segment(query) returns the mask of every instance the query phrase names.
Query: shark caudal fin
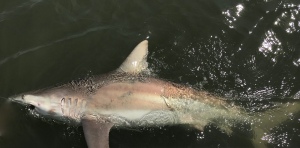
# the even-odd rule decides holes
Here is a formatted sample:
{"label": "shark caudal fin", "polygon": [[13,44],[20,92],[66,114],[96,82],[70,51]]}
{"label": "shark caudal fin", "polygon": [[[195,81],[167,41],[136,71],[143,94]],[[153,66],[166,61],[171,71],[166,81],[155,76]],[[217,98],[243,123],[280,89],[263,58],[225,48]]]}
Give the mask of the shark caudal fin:
{"label": "shark caudal fin", "polygon": [[268,139],[266,139],[266,135],[270,133],[271,130],[286,121],[291,120],[294,115],[300,112],[300,101],[295,101],[291,103],[279,104],[277,108],[268,110],[268,111],[256,113],[256,114],[252,116],[254,124],[252,125],[253,133],[253,143],[254,147],[258,147],[260,148],[267,147],[267,145]]}
{"label": "shark caudal fin", "polygon": [[131,53],[122,64],[119,68],[118,71],[135,74],[137,74],[145,70],[147,70],[148,66],[147,60],[148,48],[148,42],[149,41],[145,40],[141,42],[133,49],[133,50]]}

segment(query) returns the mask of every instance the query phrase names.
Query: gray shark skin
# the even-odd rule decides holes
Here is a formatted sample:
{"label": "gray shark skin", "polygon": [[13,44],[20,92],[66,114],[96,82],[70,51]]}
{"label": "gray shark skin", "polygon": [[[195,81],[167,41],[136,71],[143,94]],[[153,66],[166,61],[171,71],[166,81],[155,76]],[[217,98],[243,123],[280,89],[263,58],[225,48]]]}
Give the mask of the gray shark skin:
{"label": "gray shark skin", "polygon": [[[91,77],[81,81],[73,82],[57,87],[35,91],[11,97],[10,100],[26,105],[34,106],[33,110],[37,114],[45,117],[63,121],[71,120],[83,126],[84,134],[89,148],[109,148],[109,132],[112,126],[127,126],[131,127],[148,126],[157,126],[181,124],[189,124],[200,130],[210,123],[216,124],[221,130],[230,135],[232,131],[231,129],[236,123],[243,122],[251,123],[254,133],[253,142],[255,147],[264,147],[266,142],[261,140],[263,134],[273,127],[288,119],[287,114],[298,112],[300,107],[299,103],[291,103],[276,110],[271,110],[263,114],[250,114],[246,112],[241,108],[227,103],[224,98],[216,96],[205,91],[201,91],[185,86],[162,80],[151,75],[148,69],[147,57],[148,49],[148,41],[146,40],[138,44],[132,52],[118,69],[106,75]],[[268,117],[269,114],[276,115],[277,118],[270,121]]]}

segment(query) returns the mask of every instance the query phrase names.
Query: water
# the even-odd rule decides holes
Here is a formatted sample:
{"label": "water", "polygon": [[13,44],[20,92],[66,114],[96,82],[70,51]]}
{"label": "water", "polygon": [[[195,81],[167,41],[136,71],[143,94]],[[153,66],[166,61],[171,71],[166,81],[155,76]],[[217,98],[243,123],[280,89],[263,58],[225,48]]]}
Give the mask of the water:
{"label": "water", "polygon": [[[299,97],[300,87],[300,13],[300,6],[297,0],[282,1],[278,0],[245,1],[239,0],[227,2],[220,0],[165,1],[161,0],[156,1],[136,0],[127,1],[121,0],[108,1],[102,0],[88,0],[84,1],[70,0],[1,0],[0,8],[0,96],[6,97],[23,92],[64,83],[77,78],[84,77],[88,74],[102,74],[117,68],[131,51],[136,44],[145,39],[149,39],[149,61],[151,70],[160,77],[178,83],[191,85],[224,96],[251,111],[267,110],[275,102],[286,102]],[[29,116],[25,108],[17,105],[7,105],[5,99],[1,98],[0,107],[0,147],[18,148],[31,147],[71,147],[80,148],[86,145],[81,127],[71,127],[62,123],[48,122]],[[239,146],[252,147],[250,139],[252,135],[242,126],[231,136],[227,136],[212,125],[201,132],[189,127],[182,126],[140,129],[113,129],[110,134],[112,147],[228,147]],[[294,115],[291,120],[272,130],[271,134],[266,137],[270,143],[269,147],[300,147],[299,115]]]}

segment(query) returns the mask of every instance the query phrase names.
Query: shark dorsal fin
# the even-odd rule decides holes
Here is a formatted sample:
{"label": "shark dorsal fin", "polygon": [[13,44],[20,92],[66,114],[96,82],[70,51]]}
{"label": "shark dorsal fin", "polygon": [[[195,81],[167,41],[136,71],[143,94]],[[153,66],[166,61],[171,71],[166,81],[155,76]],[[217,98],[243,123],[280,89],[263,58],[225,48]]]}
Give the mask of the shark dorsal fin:
{"label": "shark dorsal fin", "polygon": [[145,40],[141,42],[133,49],[133,50],[131,53],[122,64],[119,68],[118,70],[122,72],[130,73],[133,74],[137,74],[143,71],[147,70],[148,66],[147,60],[148,48],[148,42],[149,41]]}

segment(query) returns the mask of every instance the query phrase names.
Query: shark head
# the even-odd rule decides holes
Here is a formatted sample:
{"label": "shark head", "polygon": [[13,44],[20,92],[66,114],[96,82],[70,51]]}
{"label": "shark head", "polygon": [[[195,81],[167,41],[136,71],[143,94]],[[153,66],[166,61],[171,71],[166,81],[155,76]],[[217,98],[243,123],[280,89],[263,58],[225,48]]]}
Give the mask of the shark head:
{"label": "shark head", "polygon": [[11,101],[20,103],[21,104],[28,106],[29,110],[35,113],[36,114],[49,117],[56,119],[60,119],[62,117],[69,117],[76,118],[81,113],[82,105],[83,100],[80,100],[81,97],[71,89],[67,88],[69,87],[62,86],[61,87],[57,87],[49,89],[40,90],[33,92],[26,93],[16,96],[10,98]]}

